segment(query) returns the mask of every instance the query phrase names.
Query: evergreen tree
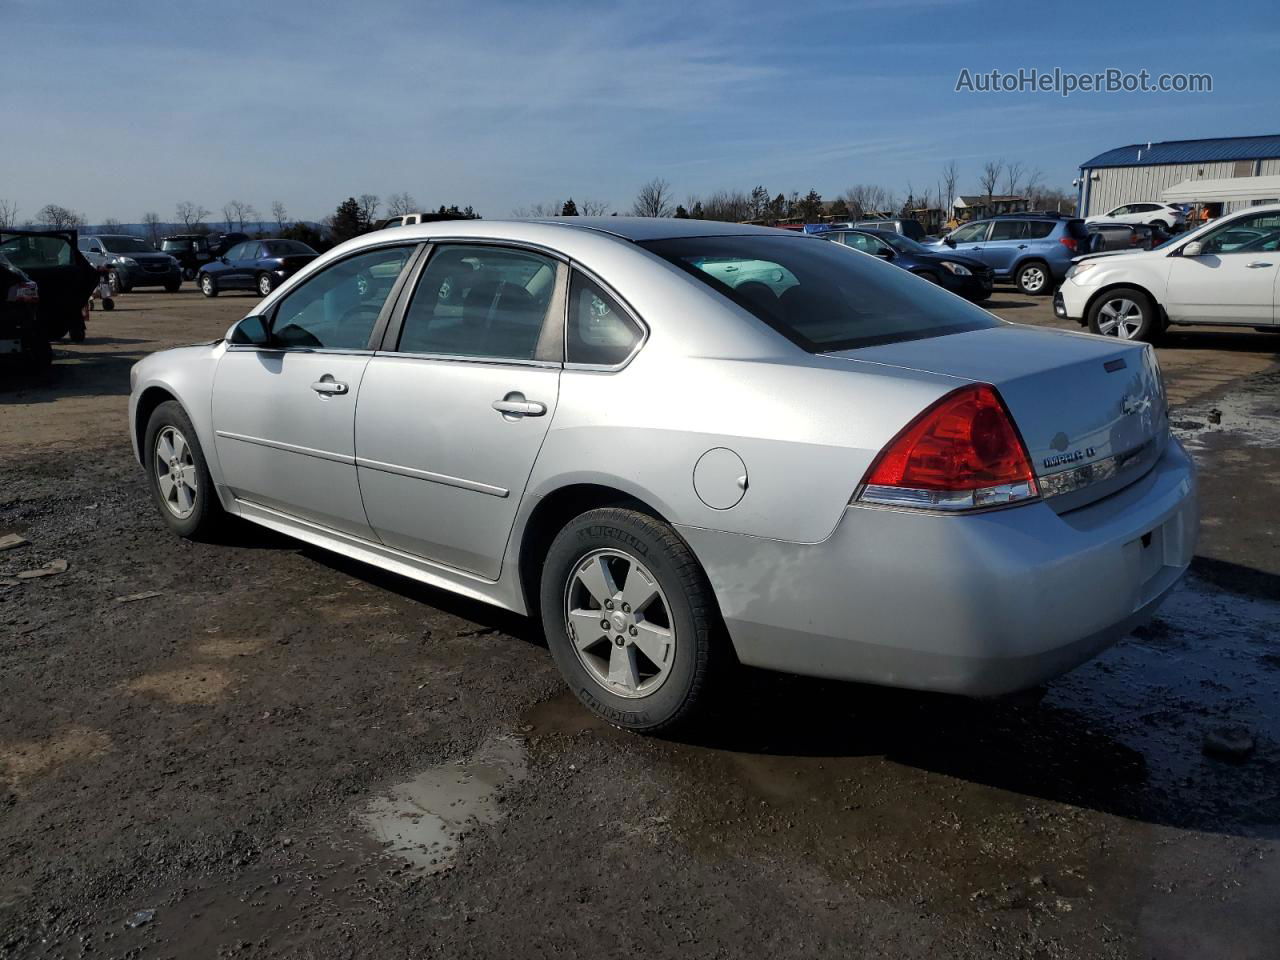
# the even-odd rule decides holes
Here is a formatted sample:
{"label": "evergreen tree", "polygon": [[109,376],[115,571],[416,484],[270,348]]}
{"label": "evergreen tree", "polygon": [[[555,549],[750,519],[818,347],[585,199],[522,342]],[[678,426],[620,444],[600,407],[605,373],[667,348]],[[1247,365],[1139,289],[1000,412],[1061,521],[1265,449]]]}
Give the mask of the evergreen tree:
{"label": "evergreen tree", "polygon": [[780,193],[772,200],[768,213],[768,218],[775,221],[784,218],[788,215],[787,210],[787,202],[784,194]]}
{"label": "evergreen tree", "polygon": [[338,205],[334,215],[330,217],[328,226],[335,245],[367,232],[370,225],[366,223],[362,215],[360,204],[354,197],[350,197]]}
{"label": "evergreen tree", "polygon": [[705,219],[703,207],[701,201],[696,201],[689,214],[692,219]]}
{"label": "evergreen tree", "polygon": [[570,198],[564,203],[560,213],[561,216],[577,216],[579,215],[577,207],[572,198]]}
{"label": "evergreen tree", "polygon": [[823,211],[822,199],[815,189],[811,188],[809,192],[795,204],[796,212],[807,223],[813,223],[818,222]]}
{"label": "evergreen tree", "polygon": [[682,219],[686,219],[690,218],[689,211],[682,205],[677,205],[674,215],[674,218]]}
{"label": "evergreen tree", "polygon": [[838,198],[832,202],[829,213],[837,220],[846,220],[850,218],[851,214],[846,202],[843,198]]}
{"label": "evergreen tree", "polygon": [[751,219],[763,219],[768,216],[770,204],[770,198],[768,192],[762,185],[758,185],[752,191],[750,197],[750,215]]}

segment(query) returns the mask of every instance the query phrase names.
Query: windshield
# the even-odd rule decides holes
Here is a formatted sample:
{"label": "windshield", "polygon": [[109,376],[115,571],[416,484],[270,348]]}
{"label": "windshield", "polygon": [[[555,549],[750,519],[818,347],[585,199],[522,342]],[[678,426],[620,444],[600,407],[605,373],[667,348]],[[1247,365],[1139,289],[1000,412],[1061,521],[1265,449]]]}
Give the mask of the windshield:
{"label": "windshield", "polygon": [[153,248],[141,239],[127,236],[99,236],[99,240],[107,251],[114,253],[134,253],[153,252]]}
{"label": "windshield", "polygon": [[841,245],[804,237],[732,236],[673,239],[647,242],[641,245],[694,276],[801,347],[815,354],[944,335],[1000,325],[997,319],[901,269],[870,257],[855,255]]}
{"label": "windshield", "polygon": [[307,255],[317,255],[315,251],[304,243],[292,240],[275,240],[263,242],[264,253],[268,256]]}
{"label": "windshield", "polygon": [[161,246],[161,250],[166,252],[175,251],[186,251],[192,249],[192,243],[188,240],[163,240]]}
{"label": "windshield", "polygon": [[873,235],[878,239],[888,244],[900,253],[923,254],[930,254],[937,251],[932,251],[908,237],[895,233],[877,230]]}

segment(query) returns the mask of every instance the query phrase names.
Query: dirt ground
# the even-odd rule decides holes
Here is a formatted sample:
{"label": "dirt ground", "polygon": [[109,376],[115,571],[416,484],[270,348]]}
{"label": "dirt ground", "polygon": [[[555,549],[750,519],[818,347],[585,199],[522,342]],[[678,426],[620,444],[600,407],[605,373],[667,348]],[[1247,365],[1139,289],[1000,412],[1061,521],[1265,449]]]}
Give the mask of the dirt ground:
{"label": "dirt ground", "polygon": [[[565,692],[533,624],[262,532],[210,546],[170,536],[148,498],[125,431],[129,365],[152,350],[220,335],[255,303],[248,295],[206,300],[189,290],[123,295],[115,313],[95,313],[83,345],[61,344],[48,382],[17,381],[0,371],[0,534],[20,533],[31,545],[0,553],[0,580],[61,558],[67,571],[0,587],[0,957],[740,957],[1273,958],[1280,933],[1280,423],[1280,336],[1249,332],[1179,331],[1160,350],[1178,430],[1202,467],[1203,537],[1193,571],[1150,627],[1034,696],[982,702],[744,672],[709,718],[677,740],[633,737],[590,719]],[[1015,322],[1055,325],[1048,303],[999,291],[991,307]],[[1227,724],[1243,727],[1254,749],[1235,759],[1205,753],[1204,736]]]}

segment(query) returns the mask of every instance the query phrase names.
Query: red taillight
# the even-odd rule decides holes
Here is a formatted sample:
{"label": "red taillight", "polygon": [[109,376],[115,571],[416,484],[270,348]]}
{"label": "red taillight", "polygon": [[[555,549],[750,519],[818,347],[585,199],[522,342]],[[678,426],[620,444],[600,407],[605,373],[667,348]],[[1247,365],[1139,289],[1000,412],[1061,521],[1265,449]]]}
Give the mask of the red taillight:
{"label": "red taillight", "polygon": [[1028,452],[999,394],[989,384],[977,384],[952,391],[921,413],[884,448],[866,476],[859,499],[867,502],[950,510],[967,509],[1019,502],[1039,495]]}
{"label": "red taillight", "polygon": [[28,281],[16,285],[10,288],[7,299],[14,302],[37,303],[39,299],[37,283]]}
{"label": "red taillight", "polygon": [[1069,235],[1065,235],[1059,238],[1059,242],[1073,252],[1077,252],[1077,242],[1075,238]]}

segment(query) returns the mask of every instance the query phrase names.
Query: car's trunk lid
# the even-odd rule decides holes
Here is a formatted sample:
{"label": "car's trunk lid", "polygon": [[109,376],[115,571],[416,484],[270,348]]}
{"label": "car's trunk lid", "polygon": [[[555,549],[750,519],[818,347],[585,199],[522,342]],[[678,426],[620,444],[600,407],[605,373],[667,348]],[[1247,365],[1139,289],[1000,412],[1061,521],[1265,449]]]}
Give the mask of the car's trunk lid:
{"label": "car's trunk lid", "polygon": [[909,368],[995,386],[1007,405],[1026,444],[1044,496],[1062,513],[1118,491],[1141,476],[1161,455],[1168,432],[1166,400],[1153,352],[1146,346],[1100,337],[1009,324],[970,332],[846,351],[830,356]]}

